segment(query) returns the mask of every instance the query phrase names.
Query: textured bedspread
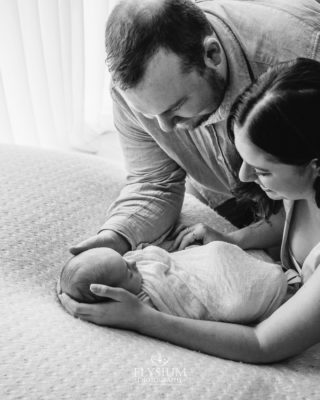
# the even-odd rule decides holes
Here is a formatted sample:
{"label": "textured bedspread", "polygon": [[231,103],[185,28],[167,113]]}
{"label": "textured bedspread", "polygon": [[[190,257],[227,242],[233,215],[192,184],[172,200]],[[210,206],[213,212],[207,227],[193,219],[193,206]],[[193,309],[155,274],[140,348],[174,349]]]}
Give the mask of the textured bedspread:
{"label": "textured bedspread", "polygon": [[[68,256],[68,246],[95,233],[104,220],[107,207],[117,195],[124,180],[124,173],[101,158],[12,146],[0,146],[0,311],[0,400],[25,399],[29,400],[44,399],[91,399],[95,400],[116,399],[277,399],[320,399],[320,346],[316,346],[299,356],[278,364],[263,366],[249,365],[215,358],[130,332],[96,326],[73,318],[62,309],[55,295],[55,285],[58,272]],[[192,197],[187,195],[182,218],[186,223],[204,221],[223,230],[233,229],[230,225]]]}

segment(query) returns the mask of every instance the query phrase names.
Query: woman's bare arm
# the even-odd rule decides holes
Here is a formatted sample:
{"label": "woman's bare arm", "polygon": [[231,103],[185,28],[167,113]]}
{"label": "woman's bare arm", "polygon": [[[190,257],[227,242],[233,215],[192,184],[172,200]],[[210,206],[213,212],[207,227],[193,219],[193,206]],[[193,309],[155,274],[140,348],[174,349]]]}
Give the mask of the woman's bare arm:
{"label": "woman's bare arm", "polygon": [[251,225],[236,231],[226,234],[230,242],[236,244],[240,247],[244,249],[263,249],[273,247],[281,244],[282,236],[284,227],[285,219],[285,212],[283,207],[278,213],[270,217],[269,221],[262,220],[252,224]]}
{"label": "woman's bare arm", "polygon": [[320,341],[320,267],[304,286],[289,300],[277,310],[267,319],[254,327],[225,323],[193,320],[162,314],[154,310],[148,313],[148,317],[138,330],[142,333],[160,338],[191,349],[199,350],[208,354],[230,359],[253,363],[265,363],[278,361],[299,353]]}
{"label": "woman's bare arm", "polygon": [[214,241],[224,241],[230,243],[235,244],[244,249],[264,249],[276,246],[280,246],[285,222],[285,213],[283,208],[276,214],[271,216],[268,221],[263,220],[246,227],[230,233],[222,233],[205,224],[201,223],[186,227],[181,228],[177,230],[177,236],[171,250],[182,250],[196,241],[200,241],[204,244]]}
{"label": "woman's bare arm", "polygon": [[65,308],[74,316],[102,325],[134,330],[146,335],[158,338],[188,348],[223,358],[252,363],[267,363],[281,360],[299,353],[320,341],[320,269],[319,267],[306,284],[289,300],[264,321],[253,327],[236,324],[188,319],[165,314],[150,308],[142,303],[133,295],[123,289],[108,287],[99,285],[94,293],[114,299],[112,303],[86,304],[76,303],[66,295],[62,296],[61,300]]}

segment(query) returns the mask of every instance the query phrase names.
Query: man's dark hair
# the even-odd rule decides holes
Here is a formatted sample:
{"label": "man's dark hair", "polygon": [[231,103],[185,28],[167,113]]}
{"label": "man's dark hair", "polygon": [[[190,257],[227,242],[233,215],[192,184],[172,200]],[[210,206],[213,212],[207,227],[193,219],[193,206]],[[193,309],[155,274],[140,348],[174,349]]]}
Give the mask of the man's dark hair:
{"label": "man's dark hair", "polygon": [[122,0],[115,7],[111,13],[106,26],[105,39],[107,57],[106,61],[114,82],[123,90],[134,87],[140,83],[143,78],[149,60],[160,48],[172,52],[181,57],[183,71],[186,72],[193,68],[203,71],[205,67],[203,59],[203,39],[212,33],[212,27],[201,9],[190,0]]}

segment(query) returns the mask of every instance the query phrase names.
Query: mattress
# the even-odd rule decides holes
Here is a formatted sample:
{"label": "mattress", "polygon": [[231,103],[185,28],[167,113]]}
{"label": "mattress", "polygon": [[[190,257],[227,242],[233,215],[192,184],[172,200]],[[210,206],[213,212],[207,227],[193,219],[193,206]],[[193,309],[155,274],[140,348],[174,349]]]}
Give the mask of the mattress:
{"label": "mattress", "polygon": [[[97,326],[72,317],[63,310],[56,296],[55,289],[56,280],[61,267],[70,255],[68,251],[69,246],[96,233],[105,220],[107,207],[118,194],[124,182],[125,173],[104,159],[75,153],[53,151],[3,144],[0,148],[0,311],[0,400],[28,399],[92,399],[96,400],[117,399],[277,399],[320,399],[320,346],[315,346],[298,356],[276,364],[258,366],[220,359],[128,331]],[[181,218],[184,223],[206,222],[224,231],[232,230],[232,226],[189,194],[185,201]]]}

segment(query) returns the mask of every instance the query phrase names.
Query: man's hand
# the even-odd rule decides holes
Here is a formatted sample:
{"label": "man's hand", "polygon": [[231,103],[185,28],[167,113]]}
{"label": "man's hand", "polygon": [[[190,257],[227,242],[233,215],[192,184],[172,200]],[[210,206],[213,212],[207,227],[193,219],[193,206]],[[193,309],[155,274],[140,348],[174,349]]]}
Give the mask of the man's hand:
{"label": "man's hand", "polygon": [[198,223],[188,227],[183,228],[178,234],[175,240],[173,247],[174,249],[181,250],[185,249],[188,246],[197,242],[201,242],[204,244],[214,241],[221,241],[230,242],[230,238],[225,234],[219,232],[202,223]]}
{"label": "man's hand", "polygon": [[76,255],[82,252],[93,248],[102,247],[106,247],[114,249],[122,255],[131,249],[131,247],[127,240],[122,236],[114,231],[108,230],[104,230],[96,235],[89,238],[70,248],[70,252],[74,255]]}
{"label": "man's hand", "polygon": [[90,288],[92,292],[100,296],[105,297],[114,301],[102,303],[90,304],[76,302],[64,293],[58,296],[64,308],[74,317],[94,323],[98,325],[114,327],[133,330],[138,330],[140,324],[143,320],[144,313],[148,307],[141,302],[135,295],[121,288],[117,288],[103,285],[92,284]]}

